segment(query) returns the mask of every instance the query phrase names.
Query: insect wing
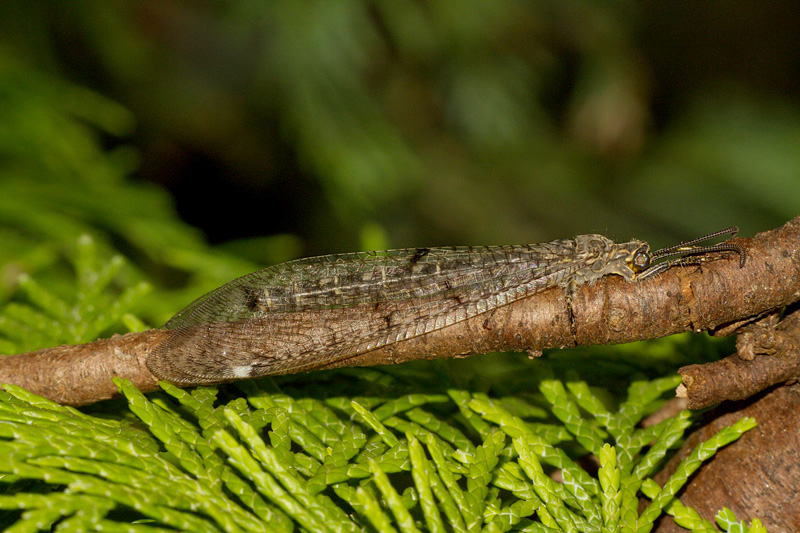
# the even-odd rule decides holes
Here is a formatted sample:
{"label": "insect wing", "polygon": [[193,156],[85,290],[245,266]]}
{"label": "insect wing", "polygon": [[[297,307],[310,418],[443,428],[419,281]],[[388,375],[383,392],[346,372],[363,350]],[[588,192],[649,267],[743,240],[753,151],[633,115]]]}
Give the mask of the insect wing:
{"label": "insect wing", "polygon": [[233,281],[197,300],[166,324],[174,333],[152,353],[147,365],[161,378],[184,383],[203,383],[313,368],[434,331],[512,302],[534,292],[563,282],[574,268],[569,260],[575,249],[571,240],[525,246],[429,248],[353,253],[298,260],[263,269]]}

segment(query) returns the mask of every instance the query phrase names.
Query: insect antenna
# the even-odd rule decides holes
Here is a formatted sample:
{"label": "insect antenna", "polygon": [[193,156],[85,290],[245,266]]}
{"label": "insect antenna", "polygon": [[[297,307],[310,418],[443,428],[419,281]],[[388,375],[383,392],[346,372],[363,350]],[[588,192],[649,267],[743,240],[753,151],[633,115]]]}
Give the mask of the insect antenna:
{"label": "insect antenna", "polygon": [[[746,261],[746,251],[741,245],[725,242],[710,245],[696,246],[700,243],[724,235],[729,235],[733,237],[739,232],[738,227],[733,226],[704,236],[655,251],[650,254],[650,261],[665,260],[656,264],[651,264],[649,268],[639,274],[637,279],[642,279],[656,275],[673,266],[698,265],[709,260],[708,255],[720,252],[736,252],[740,258],[740,268],[744,266]],[[666,259],[674,256],[680,256],[675,259]]]}

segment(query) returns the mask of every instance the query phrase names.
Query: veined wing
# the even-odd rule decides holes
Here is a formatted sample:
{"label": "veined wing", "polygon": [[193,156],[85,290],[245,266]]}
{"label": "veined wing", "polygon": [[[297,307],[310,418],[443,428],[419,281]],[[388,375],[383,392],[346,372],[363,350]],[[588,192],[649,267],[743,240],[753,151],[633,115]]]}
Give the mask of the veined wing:
{"label": "veined wing", "polygon": [[[326,256],[299,260],[264,269],[230,282],[190,305],[166,325],[176,330],[154,353],[148,364],[160,377],[182,383],[201,383],[301,370],[319,366],[428,333],[503,306],[539,290],[564,283],[575,269],[573,241],[557,241],[525,246],[411,249]],[[295,320],[293,314],[314,310],[317,320]]]}
{"label": "veined wing", "polygon": [[421,248],[339,254],[300,259],[265,268],[232,281],[205,295],[182,310],[164,326],[168,329],[214,322],[227,322],[263,317],[269,314],[347,307],[368,303],[377,303],[429,297],[453,291],[459,292],[488,283],[501,282],[516,275],[523,270],[542,277],[566,267],[565,261],[574,255],[574,242],[565,240],[533,245]]}

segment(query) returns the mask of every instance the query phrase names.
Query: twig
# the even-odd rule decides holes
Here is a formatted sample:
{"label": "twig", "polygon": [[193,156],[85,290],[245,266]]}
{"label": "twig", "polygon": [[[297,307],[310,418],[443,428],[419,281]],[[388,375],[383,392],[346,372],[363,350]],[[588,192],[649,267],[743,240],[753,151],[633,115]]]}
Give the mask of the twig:
{"label": "twig", "polygon": [[[800,220],[799,216],[778,229],[760,234],[751,239],[735,239],[731,241],[747,249],[747,264],[741,269],[738,260],[718,260],[695,266],[674,267],[654,278],[630,284],[617,276],[606,276],[593,285],[582,285],[574,294],[568,307],[563,288],[556,287],[434,332],[351,357],[344,357],[321,368],[393,364],[418,359],[449,358],[498,351],[527,351],[534,356],[546,348],[622,343],[660,337],[686,331],[700,332],[763,314],[800,300],[800,253],[795,246],[800,240]],[[82,405],[109,398],[116,392],[110,381],[111,376],[124,376],[145,392],[155,390],[158,378],[149,371],[146,362],[150,352],[169,335],[166,330],[150,330],[74,346],[64,346],[0,359],[0,383],[13,383],[65,404]],[[290,317],[264,318],[257,328],[295,325],[324,328],[328,320],[336,320],[337,309],[296,312]],[[245,340],[252,324],[230,323],[219,326]],[[687,387],[690,402],[697,383]]]}
{"label": "twig", "polygon": [[775,384],[800,377],[800,312],[795,311],[778,323],[776,314],[771,314],[766,319],[745,328],[737,339],[737,353],[719,361],[700,365],[691,365],[678,370],[684,382],[677,391],[678,397],[688,397],[688,408],[699,409],[727,400],[738,400],[747,398]]}

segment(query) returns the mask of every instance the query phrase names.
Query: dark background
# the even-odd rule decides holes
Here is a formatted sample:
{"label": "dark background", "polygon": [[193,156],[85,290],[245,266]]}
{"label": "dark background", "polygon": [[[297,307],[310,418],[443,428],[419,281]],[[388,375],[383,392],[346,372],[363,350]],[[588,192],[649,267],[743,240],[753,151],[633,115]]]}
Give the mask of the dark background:
{"label": "dark background", "polygon": [[168,285],[205,268],[204,288],[252,265],[215,270],[198,249],[243,256],[257,265],[299,256],[367,248],[536,242],[598,231],[618,240],[636,237],[660,246],[736,224],[745,236],[777,226],[798,213],[800,198],[800,4],[792,1],[630,2],[559,1],[503,2],[126,1],[38,2],[4,0],[0,6],[0,254],[21,258],[25,271],[44,263],[33,243],[74,238],[88,230]]}

